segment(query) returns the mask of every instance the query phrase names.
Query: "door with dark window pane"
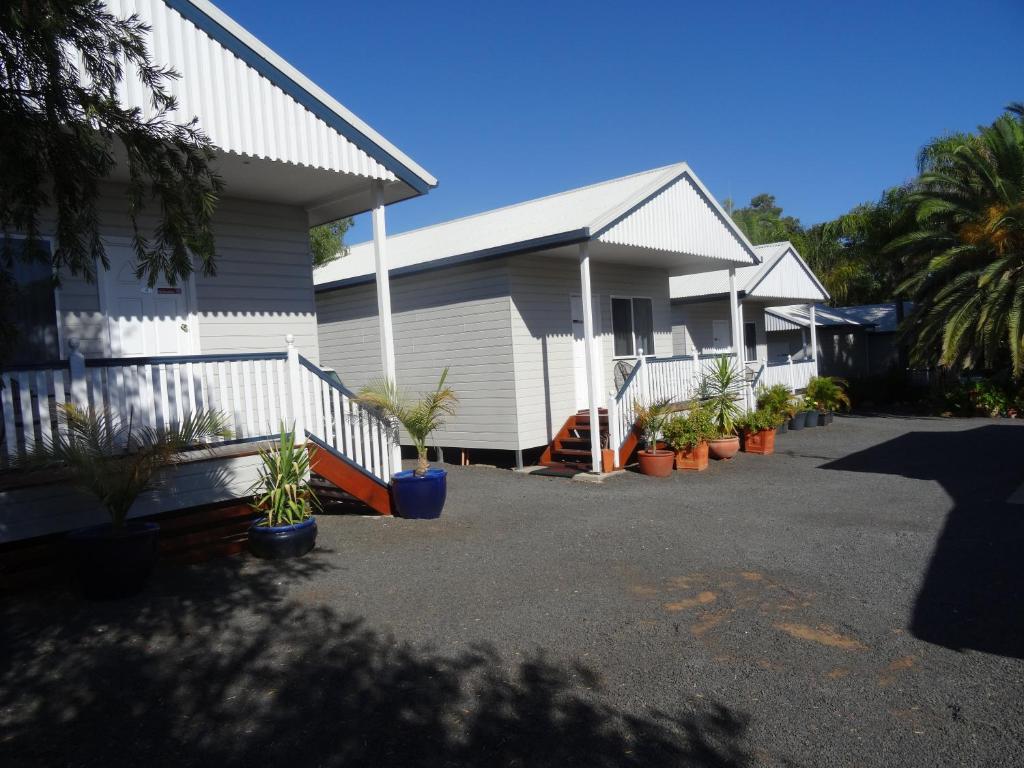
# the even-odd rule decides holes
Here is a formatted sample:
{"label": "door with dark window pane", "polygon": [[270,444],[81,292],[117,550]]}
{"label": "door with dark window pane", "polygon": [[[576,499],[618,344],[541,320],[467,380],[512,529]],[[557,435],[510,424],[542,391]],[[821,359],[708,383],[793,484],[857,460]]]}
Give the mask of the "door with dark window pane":
{"label": "door with dark window pane", "polygon": [[756,324],[752,322],[748,322],[744,324],[744,332],[745,360],[750,361],[758,359],[757,352],[757,343]]}

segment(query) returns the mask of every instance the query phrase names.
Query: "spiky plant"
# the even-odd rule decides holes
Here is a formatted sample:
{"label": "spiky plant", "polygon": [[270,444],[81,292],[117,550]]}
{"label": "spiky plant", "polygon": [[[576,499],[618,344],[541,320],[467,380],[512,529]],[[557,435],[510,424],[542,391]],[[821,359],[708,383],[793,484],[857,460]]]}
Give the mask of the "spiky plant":
{"label": "spiky plant", "polygon": [[448,368],[444,368],[436,389],[415,399],[400,391],[394,381],[386,379],[376,381],[362,388],[357,399],[361,404],[381,411],[392,423],[393,430],[396,434],[400,425],[409,436],[417,450],[417,465],[414,473],[420,477],[428,471],[427,445],[430,435],[444,424],[446,417],[455,415],[458,398],[454,390],[446,384]]}
{"label": "spiky plant", "polygon": [[262,464],[257,480],[249,491],[254,495],[253,510],[265,517],[264,524],[268,526],[295,525],[302,522],[320,509],[319,502],[309,484],[311,458],[315,451],[315,446],[296,445],[294,431],[288,430],[282,424],[279,443],[272,448],[260,448],[259,455]]}
{"label": "spiky plant", "polygon": [[739,401],[742,389],[742,377],[735,365],[728,357],[718,357],[710,370],[702,378],[700,388],[701,398],[709,411],[719,437],[729,437],[734,434],[737,420],[742,416],[742,410]]}
{"label": "spiky plant", "polygon": [[59,427],[56,435],[43,443],[22,462],[27,467],[60,467],[68,473],[72,484],[97,498],[108,511],[114,531],[123,529],[129,510],[139,495],[155,487],[155,474],[160,468],[177,463],[184,451],[214,438],[228,438],[231,434],[224,415],[215,411],[200,411],[187,415],[178,427],[168,430],[159,430],[135,424],[130,414],[126,423],[115,415],[93,409],[83,410],[67,403],[58,411]]}
{"label": "spiky plant", "polygon": [[916,361],[960,367],[998,367],[1008,362],[1015,376],[1024,372],[1024,104],[1015,104],[990,126],[981,127],[976,134],[951,136],[934,141],[921,154],[922,172],[911,197],[916,213],[917,229],[891,242],[888,250],[905,258],[910,276],[899,289],[916,303],[902,330]]}

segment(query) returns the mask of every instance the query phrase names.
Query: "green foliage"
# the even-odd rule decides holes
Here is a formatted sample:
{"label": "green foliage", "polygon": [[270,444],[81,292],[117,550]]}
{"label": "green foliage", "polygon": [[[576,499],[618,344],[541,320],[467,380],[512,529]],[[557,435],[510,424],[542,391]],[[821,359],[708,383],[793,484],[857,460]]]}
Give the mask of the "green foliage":
{"label": "green foliage", "polygon": [[717,429],[707,408],[699,404],[691,408],[687,413],[677,415],[669,419],[663,428],[662,433],[665,441],[671,449],[677,451],[689,449],[717,436]]}
{"label": "green foliage", "polygon": [[260,448],[259,455],[262,464],[257,480],[249,491],[255,497],[251,509],[266,517],[264,525],[269,526],[294,525],[302,522],[312,516],[314,509],[319,510],[319,502],[309,485],[310,463],[316,448],[311,446],[296,445],[294,431],[287,431],[282,424],[279,442],[273,449]]}
{"label": "green foliage", "polygon": [[774,429],[779,424],[777,414],[773,411],[762,409],[758,409],[749,412],[738,419],[736,426],[739,431],[752,433]]}
{"label": "green foliage", "polygon": [[458,399],[453,389],[445,384],[449,368],[444,368],[436,389],[414,400],[400,391],[392,380],[383,380],[371,383],[359,392],[358,401],[362,404],[379,410],[393,421],[392,427],[396,433],[398,424],[405,429],[417,450],[418,462],[415,471],[417,475],[425,474],[429,466],[427,459],[427,442],[431,434],[443,425],[446,416],[455,416]]}
{"label": "green foliage", "polygon": [[920,153],[921,174],[910,197],[917,223],[912,231],[893,240],[888,249],[906,262],[909,275],[899,288],[915,303],[901,334],[910,344],[914,362],[925,365],[937,363],[956,368],[998,368],[1008,364],[1016,377],[1024,371],[1024,106],[1016,105],[989,126],[981,126],[975,134],[949,136],[933,141]]}
{"label": "green foliage", "polygon": [[66,471],[74,485],[98,499],[107,510],[115,529],[121,528],[132,505],[139,495],[154,487],[154,475],[160,468],[176,463],[182,452],[203,442],[217,437],[226,438],[231,435],[224,415],[214,411],[200,411],[186,416],[178,428],[170,431],[159,431],[133,424],[130,418],[127,424],[104,411],[81,410],[69,404],[59,409],[60,428],[57,435],[46,441],[22,462],[26,468],[60,468]]}
{"label": "green foliage", "polygon": [[[54,208],[56,244],[52,265],[94,280],[96,262],[110,268],[100,236],[99,186],[120,164],[128,181],[126,211],[132,227],[139,276],[153,286],[161,274],[172,284],[190,275],[197,260],[204,274],[214,275],[215,246],[211,220],[223,183],[211,166],[215,148],[194,121],[179,125],[168,118],[178,106],[168,86],[179,74],[150,60],[146,40],[150,30],[135,14],[124,19],[111,14],[101,0],[48,0],[6,3],[0,13],[0,179],[0,229],[5,234],[14,231],[28,236],[30,248],[40,235],[40,213]],[[152,115],[145,117],[140,109],[121,107],[117,96],[120,84],[130,72],[149,95]],[[149,204],[158,219],[152,232],[143,233],[138,222]],[[3,254],[5,271],[10,272],[10,252]]]}
{"label": "green foliage", "polygon": [[782,215],[783,209],[777,205],[773,195],[763,193],[753,197],[747,207],[736,209],[731,212],[732,219],[755,245],[797,239],[803,230],[798,218]]}
{"label": "green foliage", "polygon": [[310,246],[314,268],[321,267],[347,255],[349,250],[344,241],[345,234],[353,225],[353,221],[350,217],[314,227],[310,231]]}
{"label": "green foliage", "polygon": [[742,413],[742,409],[739,403],[743,382],[740,373],[729,357],[718,357],[706,375],[702,378],[700,386],[700,398],[703,402],[702,406],[707,408],[716,431],[716,437],[727,437],[734,434],[736,422]]}
{"label": "green foliage", "polygon": [[757,391],[757,408],[776,414],[776,425],[783,423],[785,419],[794,415],[797,409],[795,400],[787,387],[781,384],[775,384],[768,388],[762,387]]}
{"label": "green foliage", "polygon": [[822,411],[833,411],[841,409],[849,410],[851,403],[846,391],[847,382],[840,377],[817,376],[811,378],[806,387],[806,397],[809,402],[813,403],[815,408]]}
{"label": "green foliage", "polygon": [[634,418],[637,426],[641,431],[647,450],[652,451],[657,448],[657,442],[662,435],[664,429],[672,413],[671,398],[666,398],[647,403],[638,402],[634,406]]}

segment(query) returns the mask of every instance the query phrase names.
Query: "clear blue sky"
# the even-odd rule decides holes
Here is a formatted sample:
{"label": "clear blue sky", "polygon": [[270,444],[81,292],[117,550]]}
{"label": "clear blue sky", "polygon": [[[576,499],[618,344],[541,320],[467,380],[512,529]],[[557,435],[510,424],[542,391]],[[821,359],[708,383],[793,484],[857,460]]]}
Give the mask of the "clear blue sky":
{"label": "clear blue sky", "polygon": [[[1019,42],[1024,23],[1024,0],[841,2],[692,2],[685,0],[615,2],[520,1],[344,2],[337,0],[214,0],[218,5],[435,175],[441,184],[425,197],[389,207],[388,230],[397,232],[681,160],[687,161],[720,200],[730,196],[742,205],[759,192],[772,192],[786,211],[808,224],[828,219],[912,176],[916,152],[929,137],[992,121],[1009,101],[1024,101],[1024,59]],[[368,222],[358,221],[350,243],[370,237]]]}

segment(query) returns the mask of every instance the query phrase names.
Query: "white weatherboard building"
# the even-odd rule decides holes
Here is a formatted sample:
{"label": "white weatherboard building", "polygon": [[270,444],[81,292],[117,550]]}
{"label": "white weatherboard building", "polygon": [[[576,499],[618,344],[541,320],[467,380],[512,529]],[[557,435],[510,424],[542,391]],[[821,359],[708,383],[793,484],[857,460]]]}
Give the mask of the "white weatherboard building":
{"label": "white weatherboard building", "polygon": [[[792,358],[785,354],[771,354],[777,347],[770,345],[766,325],[766,311],[773,307],[806,302],[813,318],[814,303],[828,300],[827,291],[789,241],[754,246],[760,263],[736,269],[732,277],[727,270],[705,273],[689,279],[672,278],[670,289],[672,305],[673,351],[677,355],[708,354],[739,350],[742,364],[749,370],[752,390],[763,384],[785,383],[795,389],[803,389],[810,377],[817,374],[816,358],[812,355],[798,355]],[[734,293],[743,340],[740,345],[733,344],[730,294]]]}
{"label": "white weatherboard building", "polygon": [[[174,120],[197,120],[218,149],[216,166],[227,186],[214,218],[218,275],[150,288],[135,278],[122,168],[103,191],[102,237],[112,266],[93,284],[64,273],[55,292],[44,264],[41,276],[22,266],[21,282],[28,287],[21,347],[3,371],[1,461],[9,461],[57,433],[59,405],[69,401],[157,427],[178,423],[185,413],[201,408],[221,409],[232,419],[236,442],[250,442],[276,434],[283,419],[329,447],[374,504],[385,498],[396,451],[372,415],[363,412],[319,371],[316,318],[308,231],[311,226],[372,209],[377,238],[384,240],[384,205],[426,193],[437,181],[391,143],[206,0],[108,0],[109,9],[121,18],[135,13],[153,28],[148,41],[153,62],[173,67],[182,77],[169,85],[179,102]],[[20,485],[0,492],[0,542],[57,531],[104,518],[99,508],[61,484]],[[230,456],[222,449],[220,457],[177,468],[169,485],[139,501],[133,514],[144,514],[241,496],[251,482],[255,459]],[[119,93],[123,103],[151,111],[145,91],[130,77]],[[390,335],[386,310],[377,333]],[[380,294],[386,308],[386,281]]]}
{"label": "white weatherboard building", "polygon": [[[450,367],[449,381],[461,398],[459,413],[435,439],[442,446],[523,451],[549,445],[572,415],[587,411],[592,424],[607,418],[598,411],[610,410],[610,442],[624,445],[632,424],[631,409],[636,387],[645,380],[652,391],[682,376],[693,360],[674,360],[670,279],[685,283],[703,272],[758,265],[755,250],[686,163],[680,163],[393,236],[387,240],[398,384],[413,391],[433,388],[442,369]],[[354,389],[382,375],[373,243],[354,245],[349,255],[315,272],[321,361],[338,370],[345,384]],[[582,465],[599,451],[600,432],[585,430],[573,436]],[[641,353],[650,359],[650,377],[623,382]]]}

